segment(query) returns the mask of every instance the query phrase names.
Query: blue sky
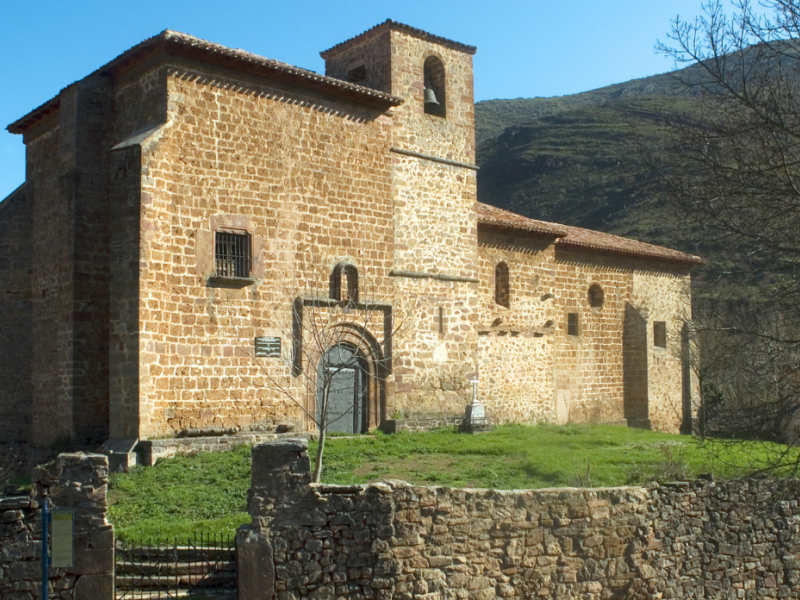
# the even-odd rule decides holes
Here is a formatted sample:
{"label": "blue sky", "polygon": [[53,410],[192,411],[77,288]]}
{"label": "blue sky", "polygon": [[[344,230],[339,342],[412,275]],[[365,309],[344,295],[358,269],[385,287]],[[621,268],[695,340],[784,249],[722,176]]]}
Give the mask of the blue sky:
{"label": "blue sky", "polygon": [[82,77],[140,41],[168,28],[320,72],[325,71],[319,52],[390,18],[479,48],[474,60],[476,100],[560,95],[575,93],[671,70],[672,63],[652,50],[657,40],[665,40],[673,17],[693,18],[700,13],[700,0],[461,0],[348,1],[234,0],[138,0],[134,2],[75,0],[0,0],[0,125],[0,200],[24,181],[24,146],[20,137],[5,132],[5,126],[57,94],[59,90]]}

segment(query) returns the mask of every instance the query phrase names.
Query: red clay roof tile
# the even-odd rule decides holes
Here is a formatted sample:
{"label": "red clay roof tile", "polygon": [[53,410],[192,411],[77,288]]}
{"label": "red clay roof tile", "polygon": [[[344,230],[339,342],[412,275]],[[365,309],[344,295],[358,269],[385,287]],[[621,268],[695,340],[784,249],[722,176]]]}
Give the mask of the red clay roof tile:
{"label": "red clay roof tile", "polygon": [[385,30],[393,30],[402,32],[419,38],[464,52],[473,55],[477,52],[477,47],[460,43],[455,41],[432,34],[420,29],[409,26],[391,19],[387,20],[365,31],[364,32],[321,52],[320,57],[325,58],[335,51],[340,51],[357,43],[366,37],[377,34]]}
{"label": "red clay roof tile", "polygon": [[645,243],[614,235],[591,230],[532,219],[478,202],[476,203],[479,225],[496,226],[556,236],[555,246],[569,247],[664,260],[689,264],[704,264],[703,258],[668,248]]}
{"label": "red clay roof tile", "polygon": [[[230,48],[183,33],[170,30],[165,30],[157,35],[147,39],[131,48],[93,72],[90,76],[111,73],[118,69],[127,67],[161,48],[181,52],[191,52],[193,56],[207,59],[224,59],[229,64],[256,69],[258,73],[334,95],[341,96],[357,101],[382,104],[386,106],[397,106],[403,102],[402,98],[376,90],[320,74],[238,49]],[[12,133],[22,133],[34,123],[59,107],[61,93],[8,126],[7,130]]]}

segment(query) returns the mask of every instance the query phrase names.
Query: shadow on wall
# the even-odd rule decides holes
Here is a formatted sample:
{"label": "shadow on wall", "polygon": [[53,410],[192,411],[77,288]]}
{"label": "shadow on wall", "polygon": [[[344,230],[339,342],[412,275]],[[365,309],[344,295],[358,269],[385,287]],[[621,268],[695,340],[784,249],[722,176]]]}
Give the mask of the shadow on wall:
{"label": "shadow on wall", "polygon": [[624,316],[623,337],[623,375],[624,397],[624,415],[630,424],[632,420],[649,420],[648,391],[647,329],[647,321],[641,313],[629,303],[626,303]]}

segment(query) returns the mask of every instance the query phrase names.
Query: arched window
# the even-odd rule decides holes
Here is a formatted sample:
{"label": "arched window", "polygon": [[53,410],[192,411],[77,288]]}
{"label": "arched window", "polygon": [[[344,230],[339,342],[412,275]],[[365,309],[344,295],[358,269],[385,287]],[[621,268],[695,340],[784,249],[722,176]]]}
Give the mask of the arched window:
{"label": "arched window", "polygon": [[444,64],[441,60],[434,56],[429,56],[424,63],[424,113],[444,118],[446,117],[446,84]]}
{"label": "arched window", "polygon": [[359,298],[358,279],[358,272],[355,266],[344,263],[340,263],[335,266],[331,274],[329,295],[331,299],[342,301],[347,301],[353,304],[357,303]]}
{"label": "arched window", "polygon": [[497,264],[495,271],[495,302],[499,305],[508,308],[510,307],[510,292],[509,269],[505,262],[501,262]]}

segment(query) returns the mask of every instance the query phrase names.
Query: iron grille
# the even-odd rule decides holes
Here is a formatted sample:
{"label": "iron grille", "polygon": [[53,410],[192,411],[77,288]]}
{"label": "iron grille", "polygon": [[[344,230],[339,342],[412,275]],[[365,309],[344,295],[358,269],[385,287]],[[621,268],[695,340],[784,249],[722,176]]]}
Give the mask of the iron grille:
{"label": "iron grille", "polygon": [[143,545],[118,540],[116,544],[115,561],[115,580],[116,600],[160,600],[180,598],[213,598],[217,600],[235,600],[237,587],[235,538],[231,535],[220,536],[199,534],[184,541],[153,541]]}
{"label": "iron grille", "polygon": [[216,277],[232,277],[247,278],[250,274],[250,237],[247,233],[242,234],[223,232],[216,232],[215,247]]}

